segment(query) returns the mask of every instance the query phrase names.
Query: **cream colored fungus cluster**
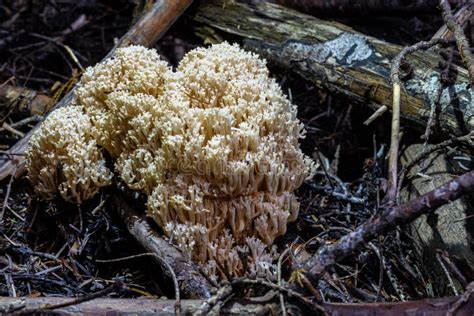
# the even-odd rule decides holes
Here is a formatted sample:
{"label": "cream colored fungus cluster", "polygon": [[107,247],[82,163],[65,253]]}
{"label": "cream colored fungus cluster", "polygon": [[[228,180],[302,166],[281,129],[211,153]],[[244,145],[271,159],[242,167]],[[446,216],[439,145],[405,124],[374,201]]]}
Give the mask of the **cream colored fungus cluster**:
{"label": "cream colored fungus cluster", "polygon": [[[58,191],[67,200],[78,203],[94,195],[100,187],[110,183],[111,172],[106,169],[101,153],[102,148],[115,160],[115,172],[132,189],[142,190],[148,197],[147,214],[159,225],[174,244],[205,268],[211,277],[222,279],[245,275],[272,274],[276,251],[271,246],[275,238],[285,234],[287,223],[297,217],[299,205],[293,192],[304,180],[312,175],[316,167],[300,150],[298,140],[303,137],[303,126],[296,117],[296,108],[285,96],[276,82],[270,78],[264,61],[234,45],[224,43],[206,48],[199,48],[187,53],[175,72],[152,50],[137,46],[119,49],[115,57],[86,70],[76,94],[76,105],[53,112],[31,140],[27,157],[29,176],[37,191],[47,198],[53,198]],[[58,178],[58,171],[77,165],[79,160],[85,167],[74,169]],[[83,148],[81,156],[69,151],[69,144]],[[242,260],[242,253],[247,254],[247,260]],[[57,138],[51,137],[51,133],[61,135]],[[63,116],[72,118],[64,121]]]}

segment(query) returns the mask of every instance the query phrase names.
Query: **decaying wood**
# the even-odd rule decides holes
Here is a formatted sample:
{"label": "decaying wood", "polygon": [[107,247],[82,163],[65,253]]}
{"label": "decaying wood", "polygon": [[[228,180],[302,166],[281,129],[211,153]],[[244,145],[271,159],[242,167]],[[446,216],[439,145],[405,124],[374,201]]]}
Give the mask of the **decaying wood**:
{"label": "decaying wood", "polygon": [[[463,197],[439,208],[435,212],[421,216],[412,222],[409,226],[414,245],[421,263],[425,266],[424,273],[437,282],[432,282],[438,293],[442,294],[447,288],[448,280],[437,258],[437,249],[445,250],[450,256],[454,256],[474,267],[474,240],[471,229],[474,224],[474,218],[471,217],[473,208],[468,197]],[[400,197],[402,203],[426,193],[455,177],[450,173],[452,169],[445,154],[437,152],[429,155],[420,162],[414,165],[410,172],[411,180],[401,191]],[[407,166],[423,149],[423,144],[414,144],[405,150],[401,158],[402,166]],[[462,289],[461,284],[453,283],[461,293]],[[449,292],[444,294],[453,294]]]}
{"label": "decaying wood", "polygon": [[[196,265],[192,263],[189,258],[185,258],[181,252],[167,241],[160,237],[147,221],[145,215],[135,211],[125,202],[121,196],[117,194],[113,197],[114,201],[114,207],[122,219],[130,233],[145,250],[155,254],[172,267],[178,282],[181,295],[185,298],[205,298],[210,297],[212,287],[208,280],[200,273]],[[171,280],[172,276],[169,270],[161,260],[155,260],[157,264],[161,267],[162,273],[166,280]]]}
{"label": "decaying wood", "polygon": [[[115,51],[118,47],[123,47],[135,44],[147,47],[151,46],[157,41],[192,2],[192,0],[176,0],[172,1],[162,0],[157,0],[153,6],[147,11],[117,43],[104,59],[106,59],[113,55]],[[11,148],[6,155],[12,155],[13,158],[5,162],[0,168],[0,180],[24,170],[23,168],[17,168],[18,165],[22,164],[25,158],[24,155],[30,138],[39,125],[34,128]],[[75,89],[72,89],[64,98],[53,107],[54,109],[69,105],[73,98]]]}
{"label": "decaying wood", "polygon": [[[222,0],[211,0],[200,6],[192,18],[202,25],[195,31],[208,42],[218,42],[226,38],[234,40],[237,38],[243,41],[247,49],[253,50],[270,61],[303,77],[321,87],[347,96],[351,101],[370,106],[375,109],[385,106],[391,108],[392,86],[389,81],[390,61],[401,51],[401,47],[361,34],[346,26],[335,22],[324,21],[274,4],[266,3],[252,5]],[[430,52],[418,52],[407,58],[413,72],[404,81],[401,96],[401,114],[403,119],[414,127],[424,130],[429,117],[432,102],[436,99],[440,83],[439,56]],[[460,135],[474,129],[474,96],[466,70],[459,67],[456,83],[443,89],[440,100],[442,111],[440,118],[440,126],[442,130]]]}
{"label": "decaying wood", "polygon": [[474,171],[471,171],[438,187],[435,189],[400,206],[388,206],[385,210],[382,208],[381,212],[373,217],[350,233],[339,239],[336,243],[323,245],[304,265],[307,275],[313,280],[319,280],[323,273],[330,267],[346,257],[365,243],[385,232],[393,229],[398,225],[410,222],[422,215],[430,212],[474,190]]}
{"label": "decaying wood", "polygon": [[7,84],[7,85],[0,86],[0,107],[5,109],[5,113],[12,109],[14,113],[23,114],[24,116],[39,115],[44,115],[52,105],[51,102],[51,98],[36,91],[25,88]]}
{"label": "decaying wood", "polygon": [[[395,303],[353,304],[325,303],[324,306],[328,314],[341,316],[358,315],[380,315],[389,316],[404,315],[409,311],[411,315],[444,316],[451,307],[458,301],[460,297],[445,297],[447,298],[429,299],[416,301]],[[59,309],[53,311],[55,315],[69,315],[73,313],[77,315],[98,315],[107,314],[134,315],[138,316],[155,314],[164,315],[174,315],[174,300],[162,300],[141,298],[137,299],[116,299],[102,298]],[[280,308],[276,299],[266,300],[256,298],[254,299],[240,299],[232,301],[220,310],[221,314],[232,315],[278,315]],[[56,304],[71,300],[67,298],[60,298],[51,297],[47,298],[28,298],[24,299],[14,298],[0,298],[0,313],[17,310],[14,314],[28,314],[46,304]],[[199,308],[203,301],[199,300],[182,300],[183,315],[193,315]],[[471,316],[474,309],[474,299],[471,298],[456,311],[456,316]],[[292,308],[293,315],[300,315],[299,310],[288,303],[286,308]]]}

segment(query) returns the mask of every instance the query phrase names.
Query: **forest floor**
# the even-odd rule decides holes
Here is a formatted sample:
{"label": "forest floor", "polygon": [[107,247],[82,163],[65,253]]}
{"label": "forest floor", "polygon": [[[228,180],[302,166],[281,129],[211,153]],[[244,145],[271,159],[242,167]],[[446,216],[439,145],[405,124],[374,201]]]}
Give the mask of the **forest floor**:
{"label": "forest floor", "polygon": [[[147,257],[105,264],[96,261],[130,256],[144,251],[130,235],[113,210],[109,199],[117,190],[107,189],[80,207],[59,201],[43,202],[36,195],[26,177],[4,179],[0,186],[0,296],[71,297],[93,293],[106,288],[120,280],[123,286],[120,291],[111,291],[103,296],[125,298],[148,297],[173,297],[172,287],[160,281],[160,274]],[[386,155],[390,142],[390,118],[387,114],[368,126],[362,124],[372,113],[347,99],[317,88],[300,77],[269,64],[272,76],[276,78],[298,109],[298,117],[305,124],[306,137],[302,142],[303,151],[323,166],[313,180],[305,182],[297,192],[301,205],[299,219],[289,225],[287,234],[276,241],[281,253],[288,247],[300,250],[299,256],[308,256],[326,242],[333,242],[362,224],[378,212],[382,192],[386,186]],[[0,3],[0,86],[11,85],[31,90],[50,98],[50,107],[64,96],[79,79],[82,71],[100,61],[112,48],[116,39],[125,34],[142,11],[143,1],[125,0],[50,1],[6,0]],[[380,236],[329,270],[331,277],[321,281],[319,286],[328,302],[394,302],[454,295],[448,286],[437,287],[436,280],[427,278],[413,246],[412,237],[402,228]],[[349,17],[339,16],[322,19],[334,19],[363,33],[403,46],[428,39],[444,24],[438,11],[423,14]],[[186,52],[204,44],[193,30],[193,22],[185,13],[154,46],[163,57],[175,66]],[[4,153],[41,119],[41,115],[34,115],[18,101],[0,104],[0,121],[16,128],[0,128],[0,150]],[[404,146],[418,142],[423,132],[406,126],[404,130]],[[474,280],[473,268],[461,266],[467,280]],[[472,41],[474,34],[468,27],[467,37]],[[11,160],[11,155],[4,154],[0,160]],[[283,274],[287,276],[291,271],[283,265]],[[136,201],[134,207],[145,209]],[[434,143],[444,140],[433,138]],[[24,124],[14,124],[26,120]]]}

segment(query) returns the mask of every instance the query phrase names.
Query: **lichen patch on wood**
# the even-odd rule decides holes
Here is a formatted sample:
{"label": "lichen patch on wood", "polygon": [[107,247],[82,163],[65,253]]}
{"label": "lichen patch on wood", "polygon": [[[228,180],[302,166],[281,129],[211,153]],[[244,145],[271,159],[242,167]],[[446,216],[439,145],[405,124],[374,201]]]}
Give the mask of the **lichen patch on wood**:
{"label": "lichen patch on wood", "polygon": [[[473,92],[468,82],[463,82],[454,84],[443,89],[440,98],[438,95],[441,83],[439,73],[433,71],[428,78],[425,74],[418,74],[416,77],[405,82],[405,88],[410,94],[417,95],[424,99],[426,103],[431,105],[438,101],[442,112],[454,112],[452,104],[456,102],[456,111],[460,114],[464,121],[458,123],[463,124],[466,126],[472,126],[474,123],[474,97]],[[425,79],[421,80],[421,75],[425,75]]]}
{"label": "lichen patch on wood", "polygon": [[306,60],[310,62],[322,63],[327,62],[330,57],[334,57],[339,64],[351,65],[355,62],[367,60],[373,53],[373,51],[364,37],[356,34],[342,33],[341,35],[332,40],[322,43],[313,44],[296,41],[290,41],[283,45],[282,51],[283,53],[283,57],[291,61],[297,61]]}

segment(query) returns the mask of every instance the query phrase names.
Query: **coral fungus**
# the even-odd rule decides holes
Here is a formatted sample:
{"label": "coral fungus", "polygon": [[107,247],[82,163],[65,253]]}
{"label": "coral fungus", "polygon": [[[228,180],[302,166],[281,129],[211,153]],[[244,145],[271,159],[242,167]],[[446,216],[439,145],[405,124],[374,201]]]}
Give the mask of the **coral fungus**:
{"label": "coral fungus", "polygon": [[98,192],[100,188],[111,183],[112,174],[106,167],[102,154],[97,148],[95,139],[90,132],[92,125],[90,118],[83,112],[81,107],[72,106],[65,108],[61,108],[51,113],[32,137],[30,141],[27,153],[27,161],[28,177],[34,185],[36,192],[46,199],[53,199],[59,193],[64,200],[78,204],[90,198]]}
{"label": "coral fungus", "polygon": [[[210,275],[220,278],[271,273],[275,251],[271,246],[275,238],[284,234],[288,222],[296,218],[299,206],[293,191],[316,169],[314,163],[300,151],[298,140],[304,136],[303,126],[296,117],[296,108],[283,93],[277,83],[270,77],[264,61],[254,54],[244,51],[237,46],[225,43],[205,48],[199,48],[187,53],[174,73],[159,57],[155,51],[133,46],[118,50],[114,58],[87,70],[77,92],[77,101],[91,118],[92,125],[91,132],[98,142],[116,161],[116,172],[130,188],[142,190],[148,195],[148,214],[180,249],[205,267]],[[248,252],[250,259],[244,265],[238,252]]]}

